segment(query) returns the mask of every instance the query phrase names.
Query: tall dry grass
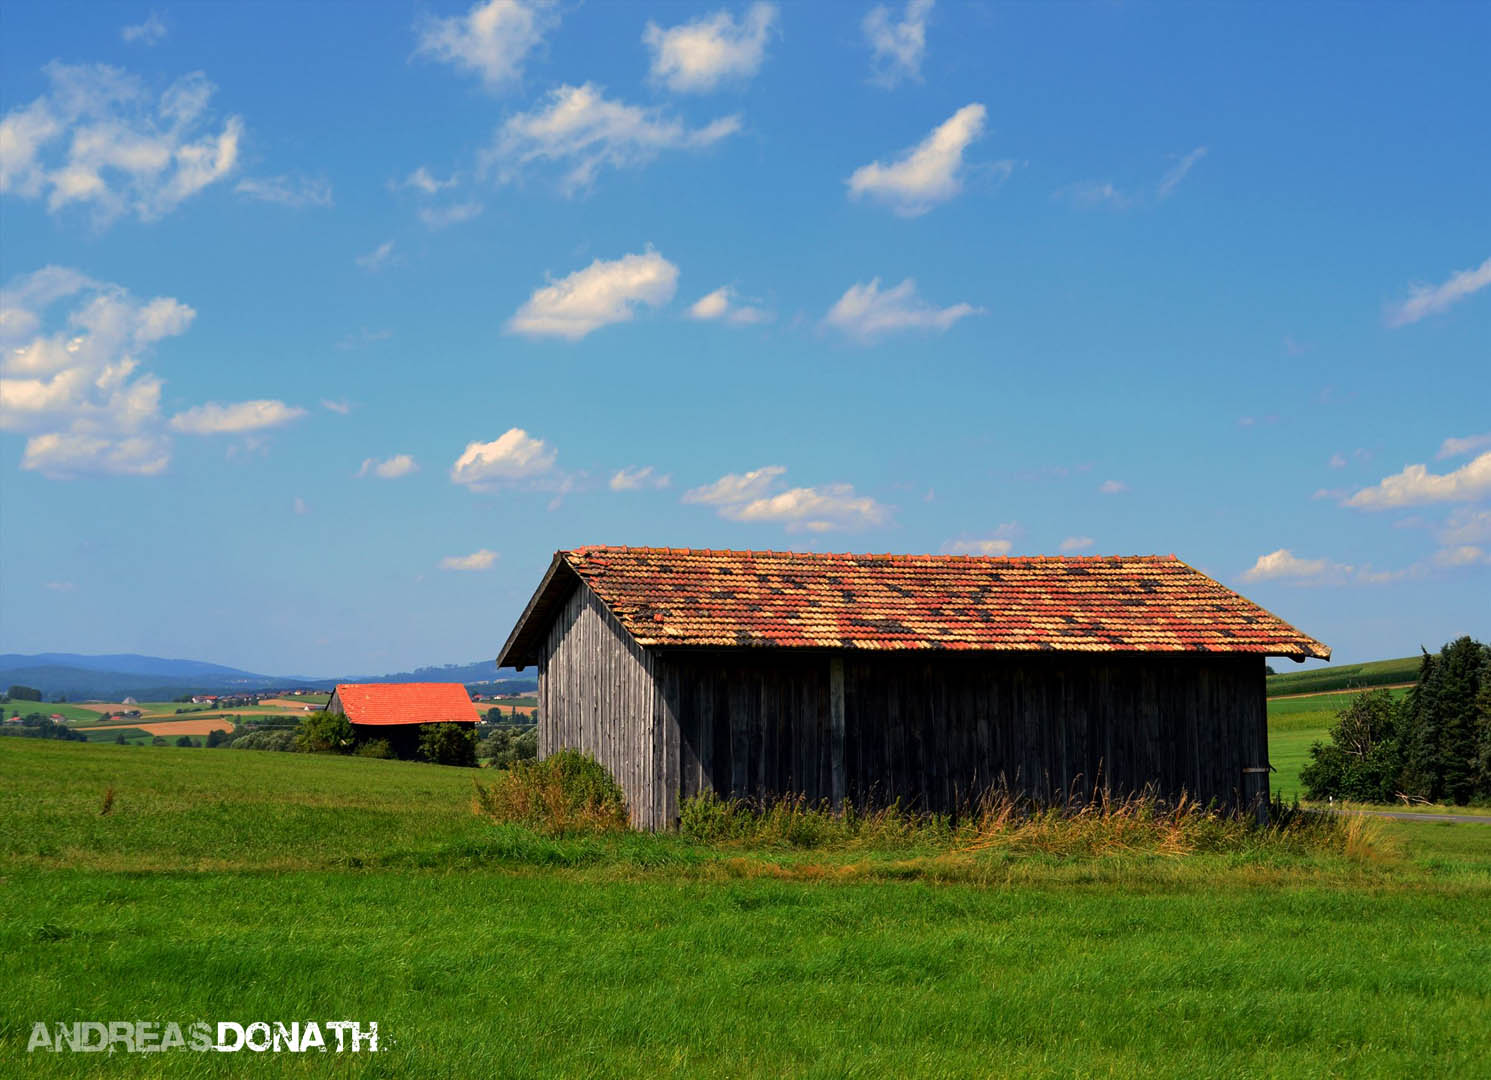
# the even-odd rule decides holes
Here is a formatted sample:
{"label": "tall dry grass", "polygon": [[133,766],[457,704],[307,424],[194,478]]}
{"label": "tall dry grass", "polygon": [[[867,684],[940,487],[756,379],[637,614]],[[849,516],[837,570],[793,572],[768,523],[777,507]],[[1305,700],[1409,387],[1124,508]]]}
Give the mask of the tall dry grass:
{"label": "tall dry grass", "polygon": [[542,760],[521,760],[499,773],[495,782],[488,788],[475,780],[474,811],[497,822],[523,825],[547,834],[615,831],[627,829],[629,820],[623,792],[610,773],[590,756],[574,750],[562,750]]}

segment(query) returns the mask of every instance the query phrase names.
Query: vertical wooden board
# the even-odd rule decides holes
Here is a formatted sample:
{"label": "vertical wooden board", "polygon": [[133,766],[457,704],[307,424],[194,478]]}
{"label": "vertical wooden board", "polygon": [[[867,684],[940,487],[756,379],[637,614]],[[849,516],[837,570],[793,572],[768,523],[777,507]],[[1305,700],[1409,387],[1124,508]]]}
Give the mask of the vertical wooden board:
{"label": "vertical wooden board", "polygon": [[844,661],[840,655],[829,659],[827,671],[828,691],[828,717],[829,795],[835,809],[842,807],[845,793],[845,733],[846,716]]}

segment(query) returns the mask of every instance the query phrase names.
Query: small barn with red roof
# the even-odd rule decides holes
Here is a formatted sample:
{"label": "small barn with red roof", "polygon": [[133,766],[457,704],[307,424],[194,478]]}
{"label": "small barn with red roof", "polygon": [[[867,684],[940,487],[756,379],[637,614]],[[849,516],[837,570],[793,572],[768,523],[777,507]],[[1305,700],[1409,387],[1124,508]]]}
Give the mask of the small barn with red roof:
{"label": "small barn with red roof", "polygon": [[347,683],[337,685],[326,706],[327,712],[344,714],[353,726],[360,740],[368,738],[386,739],[398,757],[412,757],[417,750],[422,726],[446,723],[459,724],[469,730],[476,725],[477,713],[464,684],[458,683]]}
{"label": "small barn with red roof", "polygon": [[1268,796],[1265,658],[1329,658],[1330,649],[1175,557],[966,557],[591,547],[558,552],[498,657],[499,666],[537,666],[539,754],[571,746],[591,753],[618,778],[639,827],[660,828],[676,823],[680,800],[709,791],[728,796],[802,795],[814,802],[902,803],[937,810],[957,809],[1001,785],[1052,801],[1101,787],[1120,794],[1146,790],[1245,807]]}

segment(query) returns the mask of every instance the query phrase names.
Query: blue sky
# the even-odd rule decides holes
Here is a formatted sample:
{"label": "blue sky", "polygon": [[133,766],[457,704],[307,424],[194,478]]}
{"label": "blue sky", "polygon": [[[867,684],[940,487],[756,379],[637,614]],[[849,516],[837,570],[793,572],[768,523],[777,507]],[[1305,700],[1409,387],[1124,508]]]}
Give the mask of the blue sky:
{"label": "blue sky", "polygon": [[1485,6],[1172,5],[499,3],[484,5],[9,5],[0,46],[0,279],[5,287],[0,405],[0,650],[153,653],[305,675],[374,672],[494,655],[555,549],[589,543],[917,552],[1177,554],[1335,647],[1337,662],[1402,655],[1464,633],[1491,637],[1491,184]]}

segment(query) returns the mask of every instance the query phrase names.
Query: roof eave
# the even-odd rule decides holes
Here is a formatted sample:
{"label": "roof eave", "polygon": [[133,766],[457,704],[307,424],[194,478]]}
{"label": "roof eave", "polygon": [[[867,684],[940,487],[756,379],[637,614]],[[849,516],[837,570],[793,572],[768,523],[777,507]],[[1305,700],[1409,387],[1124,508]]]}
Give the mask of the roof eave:
{"label": "roof eave", "polygon": [[[495,662],[498,668],[511,666],[519,670],[538,661],[537,633],[546,630],[548,626],[535,624],[535,616],[550,606],[553,592],[565,582],[555,580],[561,578],[561,570],[569,572],[578,580],[578,576],[568,565],[563,551],[557,551],[554,555],[544,576],[499,652]],[[534,633],[528,633],[531,626],[537,627]]]}

